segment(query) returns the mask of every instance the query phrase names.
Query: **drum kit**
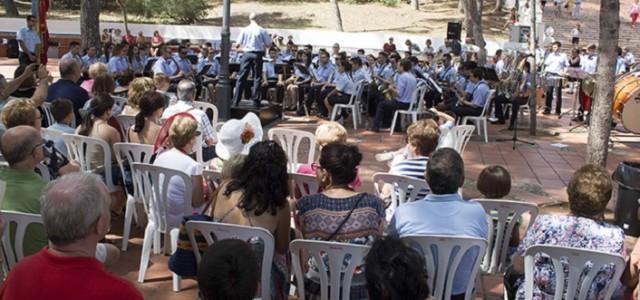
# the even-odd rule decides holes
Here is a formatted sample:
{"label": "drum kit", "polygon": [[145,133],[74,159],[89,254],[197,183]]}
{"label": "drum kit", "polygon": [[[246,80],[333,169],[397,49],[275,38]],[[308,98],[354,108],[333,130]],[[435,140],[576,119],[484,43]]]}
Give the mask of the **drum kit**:
{"label": "drum kit", "polygon": [[633,133],[640,134],[640,72],[631,72],[622,77],[617,80],[614,88],[613,111],[613,115],[614,121],[618,121],[622,124],[624,128]]}

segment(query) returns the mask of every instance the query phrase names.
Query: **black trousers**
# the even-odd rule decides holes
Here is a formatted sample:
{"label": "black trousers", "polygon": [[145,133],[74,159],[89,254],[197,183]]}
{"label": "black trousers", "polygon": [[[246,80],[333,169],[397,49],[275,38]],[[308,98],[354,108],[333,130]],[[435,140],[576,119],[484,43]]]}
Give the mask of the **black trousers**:
{"label": "black trousers", "polygon": [[[458,100],[457,97],[451,97],[445,101],[445,105],[447,109],[455,114],[457,118],[462,118],[466,116],[480,116],[482,113],[483,107],[461,106],[457,106],[456,104]],[[490,99],[486,101],[491,101]]]}
{"label": "black trousers", "polygon": [[554,91],[555,89],[556,99],[556,108],[555,112],[558,114],[562,113],[561,112],[562,104],[562,87],[555,87],[551,86],[546,88],[546,106],[545,111],[550,111],[552,106]]}
{"label": "black trousers", "polygon": [[437,104],[442,101],[442,95],[436,91],[432,90],[428,90],[425,94],[425,99],[427,107],[428,108],[434,107]]}
{"label": "black trousers", "polygon": [[[334,106],[337,104],[348,104],[351,98],[351,95],[343,93],[338,92],[328,97],[328,101],[330,105]],[[321,104],[323,105],[318,105],[318,108],[321,115],[326,116],[330,114],[331,114],[324,105],[324,103]]]}
{"label": "black trousers", "polygon": [[[330,87],[326,88],[323,90],[319,87],[315,90],[317,90],[317,96],[315,100],[316,106],[317,104],[318,112],[323,116],[328,116],[328,113],[324,104],[324,100],[334,88]],[[309,93],[309,98],[311,98],[312,93],[315,87],[311,86]],[[310,101],[308,101],[307,105],[310,109]]]}
{"label": "black trousers", "polygon": [[[411,103],[406,103],[395,100],[387,101],[389,100],[383,100],[378,103],[374,120],[373,129],[377,130],[381,128],[385,128],[390,127],[393,116],[396,110],[403,109],[408,109]],[[399,126],[395,127],[399,129]],[[399,125],[399,123],[395,125]]]}
{"label": "black trousers", "polygon": [[264,51],[254,51],[252,52],[247,52],[243,53],[239,74],[238,74],[234,92],[234,96],[233,100],[236,106],[238,105],[241,99],[243,89],[248,77],[250,71],[253,75],[253,82],[252,99],[255,103],[259,103],[261,95],[261,90],[262,72]]}
{"label": "black trousers", "polygon": [[508,103],[511,103],[510,119],[509,123],[510,127],[514,125],[520,106],[528,103],[528,98],[524,97],[515,97],[510,100],[502,95],[500,95],[495,98],[495,116],[500,122],[505,121],[505,117],[503,111],[503,106]]}
{"label": "black trousers", "polygon": [[267,91],[271,88],[275,88],[276,90],[276,100],[278,103],[282,103],[284,96],[284,86],[278,86],[277,81],[277,79],[275,80],[268,79],[268,82],[266,88],[262,89],[261,94],[261,98],[266,100],[267,96]]}

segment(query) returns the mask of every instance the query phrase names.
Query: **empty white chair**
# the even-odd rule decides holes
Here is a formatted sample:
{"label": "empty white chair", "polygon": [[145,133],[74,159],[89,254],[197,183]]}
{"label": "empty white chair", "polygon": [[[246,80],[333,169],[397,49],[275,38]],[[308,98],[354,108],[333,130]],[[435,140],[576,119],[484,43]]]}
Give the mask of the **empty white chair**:
{"label": "empty white chair", "polygon": [[[292,257],[292,263],[298,286],[297,287],[300,300],[305,300],[305,294],[304,279],[307,277],[302,273],[301,260],[301,252],[307,254],[315,260],[320,281],[321,286],[320,291],[320,298],[324,300],[329,299],[333,300],[346,299],[350,299],[350,295],[352,280],[356,267],[363,264],[364,259],[370,248],[369,246],[341,243],[323,241],[305,240],[295,240],[290,243],[289,247]],[[350,255],[347,266],[344,265],[346,255]],[[322,263],[324,260],[326,264]]]}
{"label": "empty white chair", "polygon": [[114,184],[112,174],[112,161],[111,150],[108,144],[104,140],[80,135],[70,134],[63,134],[62,136],[68,151],[69,159],[77,161],[80,165],[81,171],[88,172],[93,172],[97,170],[92,169],[91,163],[98,148],[102,151],[103,156],[101,160],[103,163],[104,175],[105,182],[110,192],[118,191],[118,187]]}
{"label": "empty white chair", "polygon": [[202,170],[202,175],[204,179],[208,184],[212,185],[213,188],[218,189],[220,185],[222,182],[222,175],[220,171],[214,170]]}
{"label": "empty white chair", "polygon": [[426,113],[424,102],[424,97],[427,90],[427,86],[423,84],[418,86],[414,91],[410,105],[407,110],[396,110],[392,121],[391,126],[390,135],[393,135],[395,126],[399,115],[411,115],[411,122],[417,122],[418,115]]}
{"label": "empty white chair", "polygon": [[[610,299],[612,294],[616,288],[625,266],[625,261],[622,256],[613,254],[590,250],[548,245],[535,245],[526,250],[524,259],[525,265],[525,299],[533,299],[535,258],[539,254],[543,254],[548,256],[552,262],[555,272],[555,300],[568,299],[577,299],[582,300],[594,298],[595,294],[588,298],[594,278],[601,270],[604,266],[612,264],[615,269],[613,277],[609,281],[605,290],[604,299]],[[568,274],[558,270],[563,270],[563,265],[561,258],[567,259]],[[590,269],[585,273],[586,265],[590,261]],[[569,284],[565,288],[565,281]]]}
{"label": "empty white chair", "polygon": [[295,194],[297,190],[300,192],[300,196],[305,196],[315,194],[319,191],[319,186],[318,179],[313,175],[293,173],[289,173],[289,178],[293,184],[293,188],[291,192],[292,194],[292,198],[297,198]]}
{"label": "empty white chair", "polygon": [[314,161],[316,146],[315,136],[312,133],[305,131],[293,129],[277,128],[273,128],[268,131],[268,139],[274,141],[281,145],[287,156],[289,172],[296,172],[299,162],[298,158],[300,153],[301,146],[303,145],[303,141],[308,141],[304,144],[308,144],[308,154],[305,160],[299,163],[310,164]]}
{"label": "empty white chair", "polygon": [[[115,143],[113,147],[115,156],[120,169],[122,173],[122,178],[126,178],[125,171],[125,163],[131,164],[132,163],[150,163],[153,153],[153,145],[126,143]],[[127,193],[127,201],[125,211],[125,216],[123,232],[122,251],[126,251],[133,217],[138,224],[138,216],[137,216],[135,204],[143,202],[142,201],[135,187],[133,191],[127,190],[125,185],[125,189]]]}
{"label": "empty white chair", "polygon": [[434,299],[450,299],[452,295],[452,291],[453,283],[456,272],[460,266],[463,257],[468,250],[474,251],[477,255],[473,263],[465,294],[465,300],[474,299],[473,294],[474,285],[481,261],[487,246],[487,241],[481,238],[456,236],[422,235],[411,235],[402,237],[402,240],[406,242],[415,249],[422,253],[425,259],[430,288]]}
{"label": "empty white chair", "polygon": [[[263,228],[229,224],[201,221],[187,221],[186,226],[191,245],[198,245],[195,235],[195,231],[200,232],[205,239],[208,245],[212,244],[216,241],[227,239],[237,239],[249,242],[252,238],[259,238],[264,244],[264,250],[262,254],[261,265],[261,291],[262,299],[271,299],[270,289],[272,261],[275,249],[275,243],[273,235],[267,230]],[[197,263],[201,262],[201,255],[198,248],[194,246],[193,248]]]}
{"label": "empty white chair", "polygon": [[495,94],[495,90],[491,90],[488,99],[486,99],[482,112],[479,116],[466,116],[461,119],[459,125],[466,125],[468,120],[474,123],[478,131],[478,135],[482,135],[481,130],[483,130],[484,138],[485,143],[488,143],[488,135],[487,130],[488,122],[487,120],[489,112],[489,108],[493,99]]}
{"label": "empty white chair", "polygon": [[[170,236],[171,249],[171,253],[176,251],[180,224],[171,224],[168,222],[169,210],[168,188],[171,180],[182,180],[184,185],[184,199],[190,199],[184,201],[182,209],[183,215],[191,215],[193,211],[191,207],[192,191],[192,180],[188,175],[182,172],[154,165],[139,163],[131,164],[133,177],[134,186],[143,202],[148,221],[145,231],[138,278],[138,282],[143,283],[148,266],[150,257],[152,244],[159,244],[159,234],[164,233],[165,237]],[[173,282],[173,291],[180,291],[180,276],[172,272]]]}
{"label": "empty white chair", "polygon": [[361,117],[360,104],[362,95],[364,88],[365,83],[362,79],[355,84],[355,93],[351,95],[349,103],[345,104],[336,104],[333,108],[331,114],[331,121],[335,121],[336,114],[343,109],[350,109],[352,112],[354,130],[358,129],[357,128],[357,124],[361,122]]}
{"label": "empty white chair", "polygon": [[[411,202],[417,200],[420,193],[425,190],[428,191],[429,187],[425,180],[416,179],[411,177],[386,173],[375,173],[372,178],[376,194],[383,200],[389,196],[391,197],[391,203],[387,210],[387,219],[390,220],[397,206],[401,205],[407,202]],[[390,195],[385,195],[384,187],[387,186],[387,192],[390,192]]]}
{"label": "empty white chair", "polygon": [[471,125],[458,125],[451,128],[447,134],[449,134],[451,139],[453,143],[452,148],[454,149],[462,156],[467,145],[472,135],[475,130],[475,126]]}
{"label": "empty white chair", "polygon": [[482,263],[481,268],[483,272],[491,274],[499,274],[504,272],[508,266],[506,264],[507,254],[514,227],[526,212],[530,214],[529,226],[533,224],[538,213],[538,207],[536,204],[517,201],[488,199],[476,199],[472,201],[480,202],[487,213],[487,223],[494,228],[489,228],[488,245],[488,250]]}
{"label": "empty white chair", "polygon": [[217,107],[213,104],[207,102],[197,101],[193,101],[193,107],[196,109],[203,110],[206,114],[210,109],[212,112],[212,118],[211,122],[212,126],[217,124],[218,122],[218,111]]}
{"label": "empty white chair", "polygon": [[128,137],[128,129],[135,125],[135,116],[129,115],[118,115],[116,118],[120,126],[122,135],[125,142],[129,142]]}
{"label": "empty white chair", "polygon": [[[23,248],[24,238],[27,227],[31,224],[43,224],[41,216],[37,214],[24,213],[12,211],[2,210],[2,218],[6,224],[1,239],[2,251],[4,255],[3,266],[5,276],[11,268],[19,261],[25,257]],[[14,240],[11,240],[10,228],[15,225],[15,231]],[[4,186],[4,182],[2,182],[2,186]],[[4,195],[4,188],[2,192]]]}

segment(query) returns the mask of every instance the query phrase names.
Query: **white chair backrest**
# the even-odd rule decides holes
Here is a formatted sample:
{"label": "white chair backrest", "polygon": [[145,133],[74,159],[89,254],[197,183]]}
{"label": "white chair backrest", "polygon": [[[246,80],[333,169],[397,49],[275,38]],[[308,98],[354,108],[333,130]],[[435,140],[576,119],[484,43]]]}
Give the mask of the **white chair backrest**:
{"label": "white chair backrest", "polygon": [[[4,255],[3,268],[5,272],[10,270],[13,266],[25,256],[24,253],[23,247],[26,230],[29,225],[34,223],[39,224],[43,223],[40,215],[36,214],[24,213],[12,211],[2,210],[2,217],[5,223],[4,231],[2,234],[1,242],[2,246],[2,251]],[[9,228],[11,228],[14,223],[15,231],[14,240],[11,240],[11,236]]]}
{"label": "white chair backrest", "polygon": [[360,101],[362,93],[363,93],[365,83],[364,80],[357,81],[359,82],[354,83],[355,87],[355,90],[354,94],[351,95],[348,105],[352,105],[356,104]]}
{"label": "white chair backrest", "polygon": [[296,190],[300,192],[300,196],[305,196],[313,194],[317,194],[319,190],[319,186],[318,179],[313,175],[293,173],[289,173],[289,178],[293,184],[292,194],[292,198],[296,198],[295,194]]}
{"label": "white chair backrest", "polygon": [[52,178],[48,168],[43,163],[39,163],[36,165],[36,169],[40,176],[42,180],[46,181],[47,182],[51,181]]}
{"label": "white chair backrest", "polygon": [[426,181],[406,176],[390,174],[388,173],[375,173],[372,178],[377,195],[382,198],[384,197],[383,192],[384,185],[389,185],[392,187],[391,198],[392,202],[389,208],[392,213],[396,207],[405,203],[417,200],[419,193],[424,190],[429,190],[429,187]]}
{"label": "white chair backrest", "polygon": [[474,199],[473,201],[479,202],[483,207],[487,214],[487,222],[489,225],[488,250],[482,263],[481,268],[484,272],[492,274],[503,273],[507,267],[506,261],[507,257],[507,253],[514,228],[517,223],[522,223],[522,216],[526,213],[530,214],[529,226],[534,222],[538,212],[538,208],[536,204],[517,201],[488,199]]}
{"label": "white chair backrest", "polygon": [[215,189],[217,189],[220,185],[222,181],[222,175],[220,171],[214,170],[203,170],[202,174],[207,183],[212,184]]}
{"label": "white chair backrest", "polygon": [[489,112],[490,112],[489,108],[491,105],[492,99],[494,98],[496,91],[497,90],[493,89],[489,91],[491,92],[486,100],[481,114],[480,117],[487,117]]}
{"label": "white chair backrest", "polygon": [[197,101],[193,101],[193,107],[200,110],[204,111],[206,113],[210,110],[212,111],[212,115],[211,124],[214,125],[218,123],[218,111],[217,107],[213,104],[207,102]]}
{"label": "white chair backrest", "polygon": [[119,111],[121,112],[125,109],[124,108],[127,103],[127,98],[119,96],[113,96],[112,94],[112,98],[114,101],[114,106],[117,106]]}
{"label": "white chair backrest", "polygon": [[475,130],[475,126],[471,125],[458,125],[450,129],[449,134],[452,135],[453,143],[453,148],[461,155],[463,154],[467,144],[469,141],[472,135]]}
{"label": "white chair backrest", "polygon": [[413,94],[409,109],[407,110],[411,111],[415,111],[420,112],[424,111],[424,97],[426,93],[427,89],[427,85],[421,84],[423,85],[418,85]]}
{"label": "white chair backrest", "polygon": [[116,117],[117,120],[120,125],[121,131],[124,139],[123,140],[127,142],[128,142],[128,129],[135,125],[135,116],[129,115],[123,115],[121,114]]}
{"label": "white chair backrest", "polygon": [[[555,271],[555,300],[568,299],[577,299],[581,300],[590,299],[596,297],[595,295],[589,295],[594,278],[601,270],[606,265],[614,264],[615,269],[615,273],[607,285],[603,299],[610,299],[612,294],[616,288],[625,266],[625,261],[622,256],[613,254],[590,250],[547,245],[536,245],[527,249],[525,253],[525,299],[533,299],[535,257],[539,254],[544,254],[550,257]],[[564,257],[567,261],[568,277],[563,270],[563,264],[560,259]],[[585,272],[587,262],[591,263],[589,270]],[[565,288],[565,281],[569,283]]]}
{"label": "white chair backrest", "polygon": [[465,300],[473,299],[473,290],[476,276],[483,256],[486,250],[487,245],[487,241],[481,238],[456,236],[420,235],[411,235],[402,237],[402,240],[406,242],[415,249],[422,253],[425,259],[430,288],[434,299],[450,299],[455,275],[459,267],[463,257],[468,250],[477,251],[477,255],[471,267],[470,277],[468,281],[465,296]]}
{"label": "white chair backrest", "polygon": [[[303,257],[307,254],[315,260],[320,278],[320,299],[327,300],[350,299],[350,294],[352,279],[354,274],[355,268],[363,263],[364,259],[370,248],[369,246],[313,240],[295,240],[290,243],[290,250],[292,257],[292,262],[295,276],[298,283],[298,289],[301,300],[305,300],[304,279],[306,278],[302,272],[301,261],[301,252],[304,252]],[[350,255],[347,266],[344,265],[346,255]],[[326,264],[322,263],[324,260]]]}
{"label": "white chair backrest", "polygon": [[[298,163],[310,164],[314,161],[316,146],[315,136],[312,133],[300,130],[280,128],[273,128],[268,131],[268,139],[274,141],[281,145],[287,156],[288,162],[288,168],[290,172],[296,172],[297,170]],[[299,162],[298,158],[300,153],[301,147],[304,140],[308,141],[304,144],[308,144],[308,154],[306,160]]]}
{"label": "white chair backrest", "polygon": [[47,124],[50,126],[53,124],[57,123],[53,117],[51,110],[51,103],[49,102],[43,102],[41,105],[41,107],[44,112],[44,116],[47,120]]}
{"label": "white chair backrest", "polygon": [[[125,162],[128,162],[129,166],[133,163],[150,163],[153,155],[153,147],[155,146],[145,144],[127,143],[115,143],[113,146],[115,156],[119,167],[122,173],[123,178],[125,178]],[[138,199],[135,188],[134,191],[127,191],[131,194],[137,199]]]}
{"label": "white chair backrest", "polygon": [[114,190],[115,186],[112,180],[112,171],[111,150],[109,145],[104,140],[80,135],[70,134],[63,134],[62,136],[68,151],[69,159],[77,161],[80,165],[80,170],[87,172],[93,172],[91,163],[98,148],[102,148],[103,156],[101,159],[104,167],[106,184],[110,191]]}
{"label": "white chair backrest", "polygon": [[159,232],[167,233],[170,228],[180,224],[168,224],[167,218],[169,213],[170,206],[169,201],[169,190],[170,182],[174,180],[181,180],[184,185],[183,205],[182,209],[184,215],[190,215],[193,211],[191,207],[192,191],[192,180],[188,175],[180,171],[144,163],[131,163],[134,187],[140,197],[143,201],[145,210],[149,219],[149,222],[153,222]]}
{"label": "white chair backrest", "polygon": [[[275,249],[275,241],[273,235],[267,230],[263,228],[229,224],[201,221],[187,221],[186,226],[189,238],[192,245],[197,245],[198,241],[196,240],[195,231],[200,232],[205,239],[207,244],[210,245],[217,241],[228,239],[237,239],[248,242],[255,238],[259,238],[264,244],[264,249],[261,260],[261,291],[262,299],[271,299],[270,288],[272,262]],[[201,255],[197,246],[193,248],[197,263],[201,262]]]}
{"label": "white chair backrest", "polygon": [[51,140],[59,138],[62,138],[63,132],[46,128],[41,128],[41,136],[45,138]]}

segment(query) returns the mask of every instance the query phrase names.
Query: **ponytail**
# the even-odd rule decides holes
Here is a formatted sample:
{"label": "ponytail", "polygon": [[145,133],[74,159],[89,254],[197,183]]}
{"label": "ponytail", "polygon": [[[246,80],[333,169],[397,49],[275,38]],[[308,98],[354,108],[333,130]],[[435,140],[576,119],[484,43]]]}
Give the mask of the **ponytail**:
{"label": "ponytail", "polygon": [[145,123],[145,117],[142,112],[139,112],[135,117],[135,122],[133,130],[134,131],[132,132],[139,133],[143,130]]}
{"label": "ponytail", "polygon": [[114,102],[112,98],[109,94],[105,93],[100,93],[94,97],[91,101],[90,107],[87,109],[86,114],[83,115],[83,121],[80,126],[78,132],[79,135],[88,136],[91,132],[95,123],[95,119],[103,116],[107,112],[113,108]]}

